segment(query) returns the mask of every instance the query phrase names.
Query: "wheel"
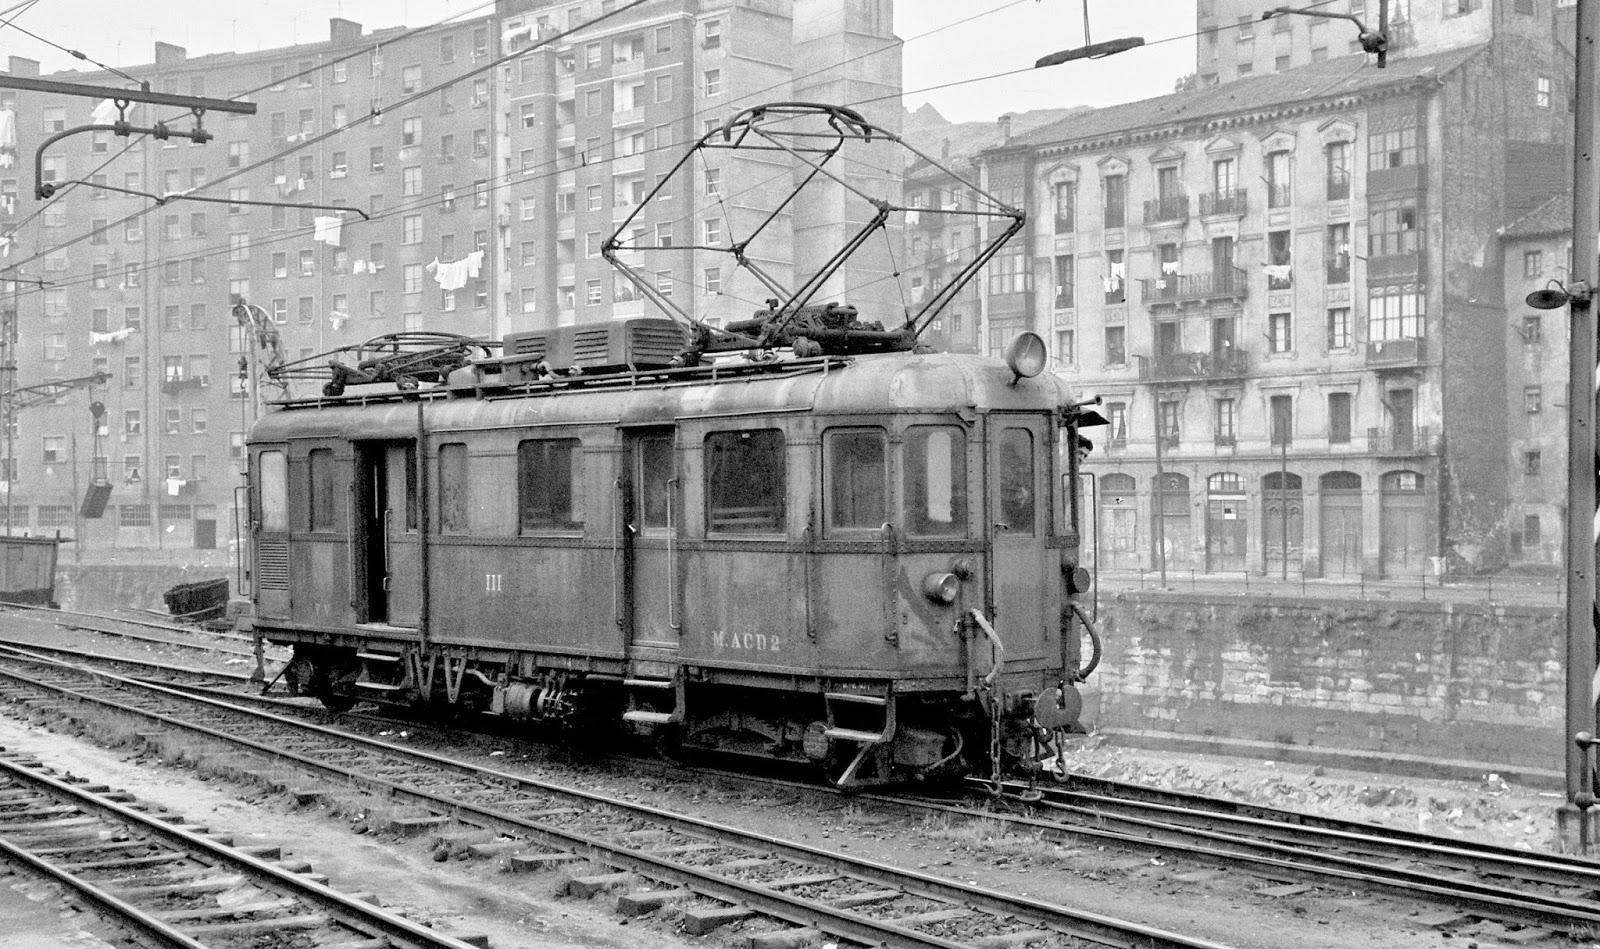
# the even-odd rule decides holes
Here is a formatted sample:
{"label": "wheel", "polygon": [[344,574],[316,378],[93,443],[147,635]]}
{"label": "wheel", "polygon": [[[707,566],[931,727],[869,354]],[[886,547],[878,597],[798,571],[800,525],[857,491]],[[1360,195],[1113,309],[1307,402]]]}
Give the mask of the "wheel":
{"label": "wheel", "polygon": [[328,710],[337,713],[342,713],[350,710],[357,701],[355,697],[344,693],[335,691],[329,686],[319,689],[317,697]]}

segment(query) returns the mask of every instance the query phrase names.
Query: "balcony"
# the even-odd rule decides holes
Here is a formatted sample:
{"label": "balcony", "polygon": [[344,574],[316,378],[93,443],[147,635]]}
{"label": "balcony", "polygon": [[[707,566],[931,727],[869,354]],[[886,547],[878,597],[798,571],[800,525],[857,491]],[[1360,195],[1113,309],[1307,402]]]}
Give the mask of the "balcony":
{"label": "balcony", "polygon": [[1409,428],[1386,428],[1372,427],[1367,430],[1369,452],[1376,454],[1403,455],[1430,455],[1439,453],[1439,436],[1426,426],[1414,426]]}
{"label": "balcony", "polygon": [[1069,309],[1074,306],[1075,298],[1074,288],[1070,288],[1058,289],[1053,299],[1053,307],[1058,310]]}
{"label": "balcony", "polygon": [[1419,249],[1407,252],[1372,256],[1367,259],[1367,275],[1369,280],[1379,280],[1398,277],[1413,276],[1421,274],[1426,265],[1425,252]]}
{"label": "balcony", "polygon": [[643,123],[645,119],[645,110],[642,106],[637,108],[615,110],[612,114],[612,128],[620,128]]}
{"label": "balcony", "polygon": [[1238,268],[1230,268],[1221,272],[1167,276],[1155,279],[1141,278],[1141,301],[1147,305],[1174,304],[1209,301],[1215,299],[1230,298],[1242,300],[1246,295],[1247,280],[1245,272]]}
{"label": "balcony", "polygon": [[1249,371],[1247,353],[1237,349],[1226,349],[1212,352],[1158,354],[1140,361],[1141,369],[1140,378],[1147,381],[1219,380],[1245,377]]}
{"label": "balcony", "polygon": [[1063,216],[1058,214],[1054,218],[1054,233],[1059,236],[1075,234],[1076,226],[1074,217]]}
{"label": "balcony", "polygon": [[1268,264],[1263,267],[1267,277],[1269,291],[1292,289],[1292,266],[1287,263],[1282,264]]}
{"label": "balcony", "polygon": [[1233,434],[1219,434],[1214,434],[1214,447],[1221,449],[1226,449],[1231,450],[1237,448],[1237,437]]}
{"label": "balcony", "polygon": [[1173,195],[1144,202],[1144,222],[1146,226],[1164,223],[1182,223],[1189,219],[1189,203],[1187,195]]}
{"label": "balcony", "polygon": [[1291,184],[1277,184],[1268,186],[1268,208],[1287,208],[1293,205],[1293,189]]}
{"label": "balcony", "polygon": [[1335,201],[1349,200],[1351,193],[1351,182],[1349,173],[1333,176],[1326,179],[1326,200]]}
{"label": "balcony", "polygon": [[1366,365],[1370,368],[1394,368],[1416,366],[1426,357],[1426,340],[1422,338],[1397,339],[1373,341],[1367,343]]}
{"label": "balcony", "polygon": [[1326,283],[1331,284],[1337,284],[1348,283],[1350,279],[1350,263],[1348,255],[1343,255],[1326,261]]}
{"label": "balcony", "polygon": [[1245,189],[1200,194],[1199,207],[1201,216],[1224,215],[1243,216],[1248,210],[1247,192]]}
{"label": "balcony", "polygon": [[1422,165],[1406,165],[1397,167],[1368,170],[1366,188],[1368,194],[1397,191],[1407,191],[1419,189],[1422,185]]}

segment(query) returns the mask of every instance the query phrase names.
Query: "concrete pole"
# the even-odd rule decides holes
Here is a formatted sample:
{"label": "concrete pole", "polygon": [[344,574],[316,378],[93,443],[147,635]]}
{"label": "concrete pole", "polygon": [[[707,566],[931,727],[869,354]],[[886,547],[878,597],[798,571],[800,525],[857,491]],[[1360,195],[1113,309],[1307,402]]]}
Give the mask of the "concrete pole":
{"label": "concrete pole", "polygon": [[1569,291],[1571,295],[1566,548],[1567,567],[1566,802],[1558,809],[1558,841],[1564,852],[1587,853],[1592,839],[1593,778],[1587,749],[1572,739],[1579,735],[1592,736],[1596,729],[1596,710],[1593,692],[1596,669],[1595,576],[1596,457],[1595,420],[1596,332],[1591,298],[1600,246],[1600,202],[1596,179],[1596,111],[1597,104],[1596,35],[1600,20],[1596,0],[1579,0],[1576,12],[1573,195],[1573,243]]}

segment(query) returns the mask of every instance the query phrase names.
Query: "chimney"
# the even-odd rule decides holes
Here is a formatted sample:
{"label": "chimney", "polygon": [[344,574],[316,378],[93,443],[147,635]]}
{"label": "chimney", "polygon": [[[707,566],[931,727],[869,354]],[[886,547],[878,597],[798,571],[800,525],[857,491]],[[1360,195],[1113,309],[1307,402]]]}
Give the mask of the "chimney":
{"label": "chimney", "polygon": [[158,41],[155,44],[155,64],[158,68],[183,64],[187,58],[186,48]]}
{"label": "chimney", "polygon": [[40,73],[40,62],[14,55],[9,57],[8,73],[16,77],[38,77]]}
{"label": "chimney", "polygon": [[347,44],[359,42],[363,31],[362,24],[342,18],[330,18],[330,41],[334,44]]}
{"label": "chimney", "polygon": [[1002,139],[1002,144],[1009,143],[1012,137],[1011,132],[1013,115],[1009,112],[999,117],[998,123]]}
{"label": "chimney", "polygon": [[948,160],[949,158],[951,144],[950,139],[947,137],[942,140],[941,151],[941,160]]}

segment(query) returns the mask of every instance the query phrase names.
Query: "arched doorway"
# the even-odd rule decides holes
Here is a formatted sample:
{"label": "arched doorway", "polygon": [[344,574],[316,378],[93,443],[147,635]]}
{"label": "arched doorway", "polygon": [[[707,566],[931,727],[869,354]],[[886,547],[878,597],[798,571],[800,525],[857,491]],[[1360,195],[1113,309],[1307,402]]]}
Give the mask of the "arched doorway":
{"label": "arched doorway", "polygon": [[1431,548],[1427,530],[1427,506],[1423,474],[1411,471],[1393,471],[1383,474],[1380,480],[1380,552],[1381,568],[1385,576],[1414,576],[1428,572],[1428,556]]}
{"label": "arched doorway", "polygon": [[1102,569],[1136,569],[1139,565],[1137,548],[1136,503],[1136,481],[1130,474],[1112,473],[1100,477],[1100,565]]}
{"label": "arched doorway", "polygon": [[1248,535],[1244,481],[1240,475],[1228,472],[1211,474],[1207,480],[1206,572],[1243,572],[1246,568],[1247,541]]}
{"label": "arched doorway", "polygon": [[1360,476],[1350,472],[1339,471],[1323,474],[1319,480],[1320,504],[1320,560],[1323,577],[1358,577],[1362,572],[1362,524],[1363,520],[1362,481]]}
{"label": "arched doorway", "polygon": [[1164,553],[1166,569],[1191,569],[1194,562],[1192,552],[1192,530],[1189,503],[1189,479],[1180,473],[1166,472],[1159,476],[1152,502],[1161,515],[1152,525],[1155,548],[1152,552],[1152,568],[1160,567]]}
{"label": "arched doorway", "polygon": [[1302,479],[1294,473],[1272,472],[1262,477],[1263,505],[1263,549],[1265,553],[1265,568],[1268,576],[1281,576],[1284,571],[1298,572],[1302,569],[1304,560],[1303,532],[1304,528]]}

